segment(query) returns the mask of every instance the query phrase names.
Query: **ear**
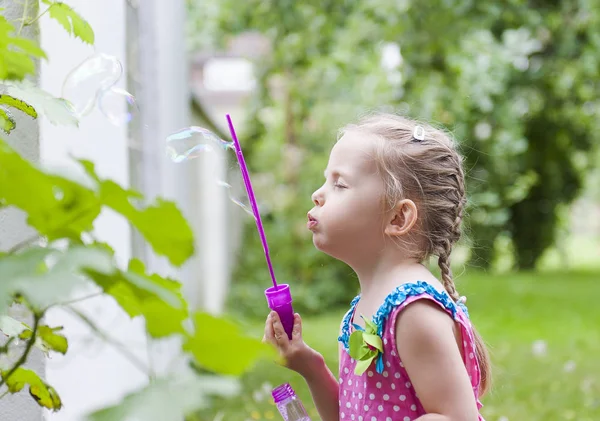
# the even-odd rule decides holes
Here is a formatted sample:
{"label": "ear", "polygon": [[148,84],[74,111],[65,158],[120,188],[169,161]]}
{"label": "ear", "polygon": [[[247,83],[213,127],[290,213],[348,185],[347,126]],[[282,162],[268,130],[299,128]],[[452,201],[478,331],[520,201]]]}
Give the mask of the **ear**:
{"label": "ear", "polygon": [[407,234],[415,224],[417,220],[418,213],[416,205],[411,199],[404,199],[399,201],[391,212],[390,221],[385,227],[385,234],[392,236],[401,236]]}

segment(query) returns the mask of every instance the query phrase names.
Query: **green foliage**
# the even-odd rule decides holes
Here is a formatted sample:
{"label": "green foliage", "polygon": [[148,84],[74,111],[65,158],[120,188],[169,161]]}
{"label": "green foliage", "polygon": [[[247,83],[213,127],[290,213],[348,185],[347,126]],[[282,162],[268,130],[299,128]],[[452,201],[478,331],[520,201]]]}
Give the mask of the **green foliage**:
{"label": "green foliage", "polygon": [[[222,0],[218,5],[208,2],[190,2],[192,43],[207,48],[225,48],[234,36],[247,32],[260,32],[270,43],[271,53],[255,61],[258,86],[250,103],[247,131],[242,136],[253,179],[270,178],[255,194],[265,201],[265,225],[279,281],[292,283],[296,310],[309,312],[348,302],[356,292],[349,268],[315,252],[303,225],[311,194],[322,182],[322,173],[338,127],[373,109],[392,111],[431,121],[450,130],[459,141],[465,160],[469,201],[465,221],[471,248],[471,265],[487,269],[495,259],[495,244],[500,237],[508,235],[513,242],[518,267],[531,268],[554,241],[559,208],[569,205],[578,194],[589,165],[592,145],[600,142],[600,85],[594,82],[600,66],[600,2],[530,2],[514,0],[501,7],[495,2],[451,2],[447,1],[411,2],[359,1],[291,2]],[[248,224],[230,298],[233,308],[254,315],[262,306],[260,295],[269,279],[254,227]],[[382,66],[383,51],[398,51],[398,62]]]}
{"label": "green foliage", "polygon": [[[30,105],[21,100],[20,100],[9,95],[0,95],[0,104],[7,105],[17,109],[28,115],[33,118],[37,118],[37,113],[35,109]],[[7,134],[9,134],[15,129],[16,125],[15,119],[10,111],[4,107],[0,107],[0,129]]]}
{"label": "green foliage", "polygon": [[22,80],[25,76],[34,74],[35,70],[34,58],[47,58],[44,52],[34,41],[14,35],[15,30],[14,26],[2,15],[0,15],[0,80]]}
{"label": "green foliage", "polygon": [[[90,319],[71,305],[91,297],[74,298],[75,292],[90,289],[112,297],[129,317],[143,317],[148,340],[177,337],[182,341],[181,358],[194,359],[194,367],[220,374],[239,374],[252,366],[257,359],[273,355],[267,345],[235,328],[229,321],[200,313],[191,314],[178,281],[147,272],[142,261],[131,259],[125,269],[120,267],[110,246],[95,240],[93,233],[94,222],[103,209],[109,208],[123,216],[147,241],[157,255],[166,257],[173,266],[182,266],[194,254],[194,239],[190,226],[174,203],[159,198],[149,205],[141,193],[123,188],[112,180],[99,178],[91,161],[79,160],[74,173],[46,168],[26,160],[4,140],[0,138],[0,208],[16,208],[27,214],[27,223],[37,234],[0,254],[0,328],[8,340],[0,348],[0,354],[18,355],[17,359],[1,370],[0,388],[6,388],[0,399],[8,393],[18,393],[27,386],[31,396],[40,406],[56,411],[63,407],[58,392],[32,371],[22,367],[35,346],[47,355],[51,352],[70,353],[68,336],[61,326],[53,327],[41,323],[47,310],[60,305],[75,314],[99,336],[112,345],[148,376],[148,385],[130,394],[120,403],[89,415],[91,420],[125,421],[131,419],[160,420],[183,417],[206,404],[211,395],[231,395],[238,391],[236,378],[202,375],[188,368],[185,372],[167,373],[158,377],[105,332],[98,329]],[[77,120],[69,103],[53,96],[22,79],[36,70],[30,56],[46,56],[36,43],[12,35],[15,28],[0,15],[0,75],[7,92],[0,96],[0,105],[11,107],[34,118],[41,112],[54,124],[77,125]],[[72,8],[61,2],[42,0],[49,8],[31,21],[24,18],[21,27],[33,24],[47,12],[71,34],[88,43],[93,43],[94,34],[90,27]],[[6,315],[9,306],[16,303],[26,307],[35,320],[30,326]],[[19,129],[7,108],[0,108],[0,127],[13,136],[19,136]],[[237,354],[240,348],[248,351],[241,359]],[[16,349],[19,342],[25,345]]]}
{"label": "green foliage", "polygon": [[68,349],[68,342],[67,338],[63,335],[59,333],[63,328],[62,327],[52,328],[48,326],[43,325],[38,328],[38,336],[41,340],[44,346],[49,350],[55,351],[65,355]]}
{"label": "green foliage", "polygon": [[[81,162],[88,174],[98,182],[100,200],[106,205],[130,220],[133,224],[151,245],[156,253],[166,256],[173,265],[181,266],[194,252],[192,229],[173,203],[158,198],[154,204],[146,207],[140,206],[143,196],[135,191],[127,190],[111,180],[100,180],[93,171],[95,166],[89,161],[82,160]],[[158,225],[156,221],[162,221]]]}
{"label": "green foliage", "polygon": [[193,376],[189,375],[159,379],[142,390],[128,395],[117,405],[94,412],[88,417],[86,421],[108,421],[138,419],[146,421],[182,420],[187,415],[200,408],[206,407],[209,402],[206,398],[208,395],[231,396],[237,393],[239,388],[238,384],[230,379],[213,376]]}
{"label": "green foliage", "polygon": [[93,30],[86,20],[83,19],[73,8],[62,2],[47,0],[42,0],[43,3],[49,6],[48,11],[51,18],[55,20],[71,35],[82,40],[84,42],[90,44],[94,44],[95,36]]}
{"label": "green foliage", "polygon": [[260,343],[249,337],[242,341],[238,327],[230,321],[217,318],[206,313],[196,313],[193,317],[195,330],[193,335],[188,338],[183,348],[192,353],[197,363],[206,368],[215,372],[234,375],[241,375],[252,362],[268,355],[275,357],[273,353],[267,351],[271,348],[266,348]]}
{"label": "green foliage", "polygon": [[6,381],[6,384],[10,393],[17,393],[27,385],[29,386],[29,393],[37,402],[41,406],[45,407],[54,411],[58,411],[62,407],[62,403],[54,388],[45,383],[34,371],[20,367],[19,366],[8,378],[4,377],[8,374],[4,371],[1,371],[2,378]]}
{"label": "green foliage", "polygon": [[6,83],[7,93],[24,101],[34,107],[35,110],[46,117],[48,121],[54,125],[58,125],[78,127],[78,119],[75,115],[72,105],[65,99],[56,97],[34,85],[31,81],[24,80],[20,82],[12,82]]}

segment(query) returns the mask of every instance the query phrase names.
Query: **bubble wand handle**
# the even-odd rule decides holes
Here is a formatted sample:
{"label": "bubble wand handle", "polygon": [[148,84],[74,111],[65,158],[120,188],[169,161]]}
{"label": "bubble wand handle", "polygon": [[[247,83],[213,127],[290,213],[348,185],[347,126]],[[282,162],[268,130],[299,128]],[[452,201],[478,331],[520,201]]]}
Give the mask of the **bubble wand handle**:
{"label": "bubble wand handle", "polygon": [[273,284],[274,289],[277,290],[278,288],[271,261],[267,241],[262,222],[254,194],[245,160],[230,116],[228,113],[226,117],[228,124],[230,133],[234,144],[236,155],[241,171],[245,186],[254,216],[256,224],[262,244],[269,271]]}

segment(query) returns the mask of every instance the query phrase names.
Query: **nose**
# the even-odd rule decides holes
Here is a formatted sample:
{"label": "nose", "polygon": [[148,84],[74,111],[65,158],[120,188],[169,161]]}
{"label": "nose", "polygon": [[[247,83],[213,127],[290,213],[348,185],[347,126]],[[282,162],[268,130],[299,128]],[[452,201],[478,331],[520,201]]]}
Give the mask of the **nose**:
{"label": "nose", "polygon": [[312,200],[314,204],[318,206],[322,206],[323,202],[322,188],[320,188],[314,192],[311,197]]}

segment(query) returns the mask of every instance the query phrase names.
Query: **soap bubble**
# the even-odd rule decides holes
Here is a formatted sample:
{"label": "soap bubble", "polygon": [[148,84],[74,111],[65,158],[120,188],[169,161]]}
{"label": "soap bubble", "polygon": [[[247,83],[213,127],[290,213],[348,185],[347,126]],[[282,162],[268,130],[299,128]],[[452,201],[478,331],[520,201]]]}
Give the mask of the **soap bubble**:
{"label": "soap bubble", "polygon": [[94,108],[100,92],[107,90],[116,84],[123,74],[123,67],[120,61],[116,57],[102,53],[98,53],[89,57],[72,70],[66,77],[62,87],[62,92],[61,96],[72,104],[76,114],[80,117],[89,114]]}
{"label": "soap bubble", "polygon": [[113,87],[102,92],[98,101],[99,110],[104,114],[111,123],[117,126],[122,126],[128,124],[132,119],[136,117],[139,112],[138,106],[134,96],[125,90]]}
{"label": "soap bubble", "polygon": [[[247,194],[245,193],[238,192],[239,189],[244,189],[245,187],[243,185],[236,189],[230,184],[225,182],[221,180],[217,180],[216,182],[218,186],[222,187],[227,189],[228,195],[230,200],[237,205],[242,209],[248,214],[254,218],[255,217],[250,203]],[[232,178],[238,178],[237,176]]]}
{"label": "soap bubble", "polygon": [[211,131],[197,126],[192,126],[180,130],[167,137],[166,144],[166,152],[171,161],[178,164],[195,159],[203,159],[202,170],[209,174],[219,188],[226,189],[229,199],[254,218],[254,214],[251,207],[235,154],[235,148],[233,142],[224,140]]}
{"label": "soap bubble", "polygon": [[229,149],[234,150],[233,142],[224,141],[211,131],[197,126],[193,126],[178,131],[167,137],[167,154],[173,162],[177,163],[200,157],[203,152],[212,152],[216,150],[224,150]]}

